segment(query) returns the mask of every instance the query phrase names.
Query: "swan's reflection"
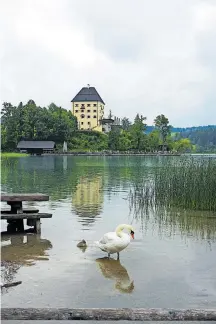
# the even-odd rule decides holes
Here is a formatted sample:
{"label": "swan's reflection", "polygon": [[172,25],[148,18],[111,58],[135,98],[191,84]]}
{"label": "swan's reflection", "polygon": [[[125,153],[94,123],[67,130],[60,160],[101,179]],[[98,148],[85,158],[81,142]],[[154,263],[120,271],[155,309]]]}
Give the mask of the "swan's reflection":
{"label": "swan's reflection", "polygon": [[110,279],[116,281],[115,286],[116,289],[123,293],[132,293],[134,289],[134,281],[131,280],[126,269],[120,262],[120,260],[110,259],[106,257],[102,258],[100,258],[96,259],[97,264],[98,264],[101,271],[101,272],[105,278]]}

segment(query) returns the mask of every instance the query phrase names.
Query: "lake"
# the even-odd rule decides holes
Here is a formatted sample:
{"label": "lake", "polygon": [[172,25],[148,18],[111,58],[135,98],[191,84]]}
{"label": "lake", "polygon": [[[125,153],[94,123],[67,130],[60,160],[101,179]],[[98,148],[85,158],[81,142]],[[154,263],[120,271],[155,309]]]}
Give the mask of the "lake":
{"label": "lake", "polygon": [[[166,163],[170,165],[180,157],[159,157],[130,156],[112,157],[34,156],[2,160],[2,192],[10,192],[45,193],[50,195],[50,201],[24,205],[38,207],[41,212],[52,212],[52,219],[42,219],[42,235],[31,234],[11,236],[3,235],[1,239],[2,281],[22,281],[22,285],[2,291],[2,307],[156,307],[179,308],[216,308],[216,212],[188,210],[173,206],[168,210],[154,207],[143,209],[132,206],[129,197],[130,190],[143,179],[151,180],[156,170]],[[107,255],[93,244],[105,233],[114,230],[121,223],[132,224],[135,229],[135,238],[125,251],[121,252],[119,262],[114,254],[111,261],[103,258]],[[88,245],[86,251],[75,246],[81,239],[86,239]],[[2,221],[2,231],[6,230],[6,221]]]}

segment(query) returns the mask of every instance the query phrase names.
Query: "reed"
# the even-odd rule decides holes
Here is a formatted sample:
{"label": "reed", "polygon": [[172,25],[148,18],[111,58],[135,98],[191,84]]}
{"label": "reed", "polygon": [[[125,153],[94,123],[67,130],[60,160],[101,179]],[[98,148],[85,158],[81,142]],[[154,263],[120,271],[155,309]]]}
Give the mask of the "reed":
{"label": "reed", "polygon": [[134,206],[152,205],[156,206],[177,207],[184,209],[197,210],[216,211],[216,159],[211,158],[207,159],[185,158],[173,162],[172,164],[166,164],[159,167],[154,171],[153,180],[143,179],[142,184],[134,184],[131,189],[129,196],[130,203]]}

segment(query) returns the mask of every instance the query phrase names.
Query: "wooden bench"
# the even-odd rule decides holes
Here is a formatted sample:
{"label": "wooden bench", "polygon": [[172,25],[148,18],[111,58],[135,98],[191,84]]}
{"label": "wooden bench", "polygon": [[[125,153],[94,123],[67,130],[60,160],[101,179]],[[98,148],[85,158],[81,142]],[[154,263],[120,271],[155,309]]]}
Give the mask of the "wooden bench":
{"label": "wooden bench", "polygon": [[[23,213],[38,213],[39,211],[39,209],[33,208],[23,208]],[[9,214],[11,213],[11,209],[1,209],[1,214]]]}
{"label": "wooden bench", "polygon": [[1,194],[1,201],[5,201],[8,205],[12,206],[10,210],[6,209],[1,209],[1,219],[7,220],[8,226],[8,231],[12,231],[17,232],[15,231],[24,232],[24,219],[27,219],[27,226],[33,226],[36,233],[41,233],[41,224],[40,222],[41,218],[51,218],[53,214],[45,213],[39,213],[39,210],[34,208],[23,208],[22,205],[23,201],[48,201],[50,196],[38,193],[36,194]]}
{"label": "wooden bench", "polygon": [[15,219],[13,220],[22,219],[32,219],[37,220],[41,218],[51,218],[52,216],[52,214],[44,213],[38,213],[34,214],[30,213],[12,214],[5,213],[7,214],[1,214],[1,219],[7,219],[5,220]]}

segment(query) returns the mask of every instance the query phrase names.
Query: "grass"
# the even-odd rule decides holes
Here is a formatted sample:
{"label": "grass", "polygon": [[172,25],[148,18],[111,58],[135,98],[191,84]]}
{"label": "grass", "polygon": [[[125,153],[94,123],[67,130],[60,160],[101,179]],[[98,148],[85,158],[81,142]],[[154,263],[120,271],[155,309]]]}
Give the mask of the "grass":
{"label": "grass", "polygon": [[29,154],[16,152],[1,152],[1,157],[4,158],[19,157],[24,157],[29,156]]}
{"label": "grass", "polygon": [[135,184],[132,188],[129,196],[131,204],[142,209],[142,205],[149,206],[176,207],[183,209],[212,211],[216,211],[216,159],[200,159],[184,158],[186,159],[177,160],[172,164],[167,164],[161,167],[158,167],[154,174],[154,180],[148,181],[144,180],[141,184]]}
{"label": "grass", "polygon": [[216,211],[216,159],[190,159],[181,160],[172,166],[162,168],[155,173],[155,200],[160,201],[163,205],[170,206],[175,206],[195,210],[203,210]]}

